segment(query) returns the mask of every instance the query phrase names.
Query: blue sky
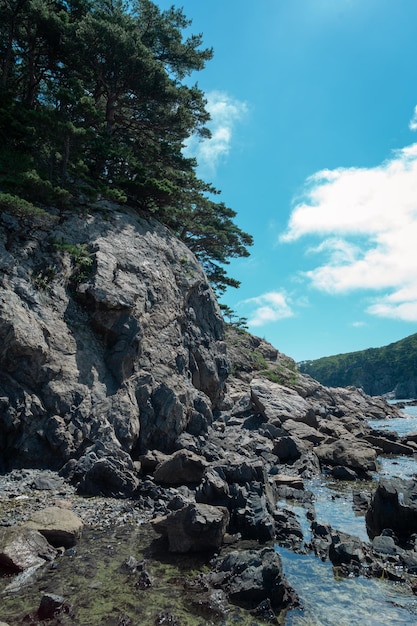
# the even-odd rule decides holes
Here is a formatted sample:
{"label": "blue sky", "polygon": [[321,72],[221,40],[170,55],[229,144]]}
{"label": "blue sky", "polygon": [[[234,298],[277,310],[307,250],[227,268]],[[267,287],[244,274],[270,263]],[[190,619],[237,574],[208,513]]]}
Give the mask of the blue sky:
{"label": "blue sky", "polygon": [[211,115],[212,140],[201,143],[190,142],[189,149],[199,159],[199,175],[221,189],[221,200],[237,212],[236,223],[255,238],[249,259],[233,260],[228,272],[242,283],[238,290],[228,290],[223,301],[249,321],[249,330],[297,361],[385,345],[417,332],[417,0],[210,0],[155,1],[162,10],[176,4],[192,22],[191,33],[203,33],[204,45],[214,49],[214,57],[203,71],[192,76],[206,94]]}

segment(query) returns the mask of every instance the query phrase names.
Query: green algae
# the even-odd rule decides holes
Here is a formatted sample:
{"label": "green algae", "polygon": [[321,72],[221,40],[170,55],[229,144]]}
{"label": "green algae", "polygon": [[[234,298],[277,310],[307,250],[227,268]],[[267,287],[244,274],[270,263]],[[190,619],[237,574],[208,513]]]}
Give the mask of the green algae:
{"label": "green algae", "polygon": [[[1,597],[1,619],[14,626],[32,623],[25,616],[35,616],[43,594],[51,593],[63,596],[67,604],[72,607],[72,614],[61,614],[56,620],[48,621],[49,626],[118,626],[124,623],[133,625],[178,624],[182,626],[228,625],[254,626],[259,623],[249,612],[241,608],[228,605],[226,613],[206,605],[200,585],[188,582],[201,580],[198,575],[209,570],[209,555],[174,555],[168,552],[165,540],[157,538],[149,525],[120,527],[110,530],[85,529],[79,544],[42,571],[39,579],[16,594],[7,593]],[[130,556],[137,560],[150,579],[143,579],[138,571],[128,572],[122,565]],[[11,578],[2,578],[0,582],[0,593],[5,589]]]}

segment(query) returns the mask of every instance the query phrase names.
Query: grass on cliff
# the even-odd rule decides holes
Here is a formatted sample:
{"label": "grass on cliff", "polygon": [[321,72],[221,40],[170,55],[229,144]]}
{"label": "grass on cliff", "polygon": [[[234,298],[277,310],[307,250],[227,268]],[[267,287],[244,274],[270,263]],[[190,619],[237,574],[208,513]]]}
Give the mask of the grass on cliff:
{"label": "grass on cliff", "polygon": [[247,380],[256,376],[264,377],[273,382],[287,386],[291,386],[297,384],[299,377],[295,361],[289,357],[281,353],[270,344],[258,337],[252,335],[244,329],[234,327],[226,323],[226,342],[228,349],[228,353],[232,366],[232,375],[243,380]]}

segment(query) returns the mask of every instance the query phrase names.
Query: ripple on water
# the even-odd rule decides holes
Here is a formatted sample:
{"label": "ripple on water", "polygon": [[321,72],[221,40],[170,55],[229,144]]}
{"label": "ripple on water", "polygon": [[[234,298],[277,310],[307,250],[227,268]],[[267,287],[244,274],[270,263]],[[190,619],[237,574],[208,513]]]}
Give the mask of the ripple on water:
{"label": "ripple on water", "polygon": [[361,578],[335,578],[330,562],[323,563],[311,554],[305,555],[295,554],[284,548],[276,547],[282,559],[285,572],[290,584],[296,588],[302,602],[303,610],[290,611],[287,615],[286,626],[357,626],[398,626],[402,625],[415,626],[417,619],[417,601],[406,586],[386,581]]}
{"label": "ripple on water", "polygon": [[[284,548],[276,547],[283,561],[284,570],[291,585],[297,590],[303,605],[303,610],[292,611],[287,614],[286,626],[392,626],[414,626],[417,622],[417,600],[408,586],[385,580],[358,578],[336,578],[331,563],[327,562],[323,563],[312,554],[295,554]],[[352,507],[352,491],[372,491],[372,483],[342,483],[323,477],[305,484],[313,492],[317,521],[329,524],[335,529],[355,535],[364,541],[368,540],[363,516],[355,514]],[[380,457],[379,462],[379,474],[386,476],[398,476],[406,478],[414,476],[417,470],[416,457]],[[377,429],[395,430],[401,435],[417,430],[417,407],[407,407],[408,417],[369,422]],[[298,515],[302,514],[298,508]]]}

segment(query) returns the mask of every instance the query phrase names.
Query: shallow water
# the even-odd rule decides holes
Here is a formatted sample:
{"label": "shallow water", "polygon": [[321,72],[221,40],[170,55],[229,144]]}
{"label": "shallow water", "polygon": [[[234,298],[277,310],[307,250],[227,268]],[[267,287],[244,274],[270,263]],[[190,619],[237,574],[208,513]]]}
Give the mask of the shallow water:
{"label": "shallow water", "polygon": [[[414,626],[417,622],[417,599],[407,585],[395,583],[385,580],[358,578],[336,578],[331,563],[321,561],[311,553],[305,554],[295,554],[284,548],[276,547],[283,561],[285,573],[291,585],[298,591],[304,609],[288,612],[285,626],[380,626],[401,625]],[[354,535],[365,541],[369,541],[366,530],[364,515],[355,514],[352,507],[354,491],[370,492],[374,490],[378,475],[375,473],[375,482],[340,482],[326,476],[308,482],[305,487],[313,492],[317,521],[331,525],[335,529]],[[416,458],[412,457],[379,457],[379,475],[409,478],[417,472]],[[380,429],[395,430],[401,435],[417,430],[417,407],[413,406],[406,409],[407,417],[395,419],[372,421],[371,426]],[[309,525],[306,520],[304,511],[301,506],[279,503],[295,512],[300,522],[307,542],[309,537]]]}
{"label": "shallow water", "polygon": [[322,562],[313,556],[295,554],[282,548],[278,548],[289,583],[296,587],[303,605],[303,610],[295,610],[288,613],[285,626],[357,626],[415,625],[417,621],[417,599],[403,586],[387,581],[370,580],[363,578],[335,578],[331,564]]}
{"label": "shallow water", "polygon": [[[44,593],[62,594],[68,603],[74,607],[74,615],[61,617],[61,626],[114,626],[122,624],[124,619],[130,618],[133,625],[150,626],[156,623],[169,624],[167,615],[172,614],[181,626],[202,626],[208,624],[224,626],[256,626],[257,622],[246,612],[238,608],[232,610],[223,618],[206,613],[195,590],[185,589],[184,581],[206,568],[208,562],[203,558],[167,554],[163,544],[148,527],[128,527],[122,529],[101,531],[86,528],[83,538],[72,554],[62,557],[51,567],[43,572],[38,581],[19,593],[0,597],[0,618],[13,626],[26,625],[25,615],[35,613]],[[277,546],[287,578],[299,595],[304,609],[289,612],[285,618],[285,626],[365,626],[415,625],[417,621],[417,599],[407,586],[384,580],[370,580],[363,578],[336,578],[331,564],[320,560],[311,553],[297,554]],[[352,491],[372,491],[376,482],[352,483],[336,481],[330,477],[322,477],[305,484],[313,493],[317,520],[367,541],[364,516],[355,514],[352,507]],[[408,457],[380,458],[380,474],[408,477],[417,471],[416,459]],[[120,572],[121,563],[129,556],[145,561],[144,569],[151,575],[152,586],[142,589],[138,587],[138,575]],[[415,414],[407,418],[371,422],[374,427],[395,430],[401,434],[417,430],[417,407],[409,407]],[[280,505],[296,511],[307,542],[310,538],[310,525],[302,506],[280,501]],[[11,580],[0,579],[0,594]],[[52,621],[50,626],[55,626],[58,622]]]}
{"label": "shallow water", "polygon": [[[26,615],[35,615],[43,593],[61,594],[74,609],[73,615],[63,615],[57,620],[47,621],[52,626],[119,626],[125,624],[147,626],[158,624],[180,624],[184,626],[201,626],[209,624],[252,626],[258,623],[240,608],[232,609],[227,617],[220,619],[214,614],[208,614],[201,602],[202,597],[198,589],[188,588],[185,581],[190,580],[206,569],[208,557],[180,555],[172,555],[166,551],[166,544],[148,527],[120,527],[116,530],[98,530],[86,529],[78,546],[56,561],[53,566],[43,570],[38,581],[16,594],[0,595],[0,618],[12,626],[27,624]],[[130,573],[120,568],[123,561],[132,555],[138,561],[144,560],[144,569],[149,573],[152,583],[149,587],[142,588],[140,584],[140,573]],[[10,582],[11,578],[0,578],[0,594]]]}

